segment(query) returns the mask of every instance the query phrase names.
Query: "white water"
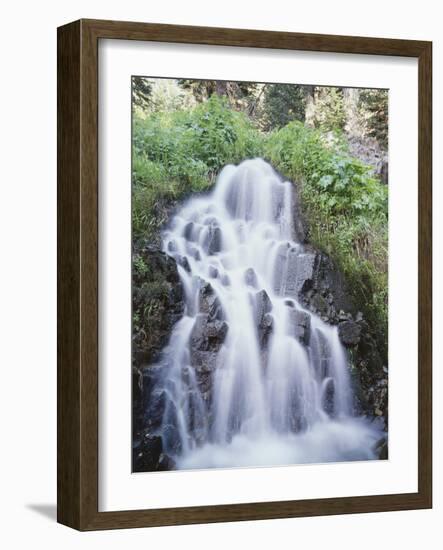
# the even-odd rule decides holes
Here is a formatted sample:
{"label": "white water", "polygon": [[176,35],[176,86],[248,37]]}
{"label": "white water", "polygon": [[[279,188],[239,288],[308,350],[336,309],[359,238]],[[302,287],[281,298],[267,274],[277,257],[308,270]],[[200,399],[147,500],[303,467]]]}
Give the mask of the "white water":
{"label": "white water", "polygon": [[[294,316],[307,313],[299,303],[288,270],[296,271],[306,253],[302,245],[295,241],[292,184],[282,180],[269,164],[260,159],[243,161],[239,166],[226,166],[219,175],[214,190],[209,194],[189,200],[174,217],[169,230],[164,233],[164,250],[176,259],[186,298],[186,309],[183,317],[174,327],[169,344],[163,354],[163,377],[157,383],[167,393],[168,401],[161,429],[166,450],[175,460],[178,468],[227,467],[375,459],[374,446],[381,432],[366,419],[355,417],[346,353],[339,340],[337,330],[310,312],[310,339],[301,344],[295,333]],[[200,290],[204,282],[209,282],[222,308],[217,318],[226,323],[228,328],[224,343],[217,352],[215,369],[209,374],[211,390],[202,385],[201,365],[192,360],[189,343],[195,323],[201,318]],[[272,330],[264,345],[260,343],[257,315],[264,289],[270,300],[265,322],[272,323]]]}

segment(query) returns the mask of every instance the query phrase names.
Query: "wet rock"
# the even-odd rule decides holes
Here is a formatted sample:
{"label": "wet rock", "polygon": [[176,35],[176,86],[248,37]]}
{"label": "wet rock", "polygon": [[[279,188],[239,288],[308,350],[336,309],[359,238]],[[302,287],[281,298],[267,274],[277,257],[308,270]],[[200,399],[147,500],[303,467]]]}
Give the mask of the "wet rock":
{"label": "wet rock", "polygon": [[311,326],[311,316],[306,312],[299,310],[294,309],[290,309],[289,314],[290,321],[292,334],[305,346],[309,345]]}
{"label": "wet rock", "polygon": [[190,222],[186,224],[183,232],[183,236],[184,236],[186,240],[191,241],[194,227],[194,223],[192,222]]}
{"label": "wet rock", "polygon": [[[302,253],[304,254],[292,255],[291,258],[291,263],[294,264],[294,270],[296,275],[295,280],[295,287],[290,288],[287,287],[287,291],[291,292],[292,288],[297,298],[299,293],[308,290],[312,285],[314,274],[316,255],[313,253]],[[288,272],[291,265],[289,263],[288,268]]]}
{"label": "wet rock", "polygon": [[258,327],[258,331],[259,341],[260,347],[262,350],[267,347],[268,341],[273,329],[273,318],[271,314],[267,313],[264,316],[262,321]]}
{"label": "wet rock", "polygon": [[327,320],[328,320],[329,306],[328,302],[325,299],[321,294],[314,294],[313,298],[311,300],[311,309],[313,309],[315,313],[319,314],[321,316]]}
{"label": "wet rock", "polygon": [[133,283],[132,297],[133,309],[133,317],[132,350],[133,366],[139,369],[157,361],[163,348],[168,342],[173,325],[181,318],[185,306],[183,289],[175,260],[155,247],[147,247],[134,254],[132,279]]}
{"label": "wet rock", "polygon": [[311,284],[312,276],[312,269],[314,257],[313,255],[300,255],[296,252],[292,252],[288,255],[287,262],[287,270],[285,286],[285,294],[293,297],[297,299],[299,294],[302,289],[307,290]]}
{"label": "wet rock", "polygon": [[270,300],[268,295],[265,290],[261,290],[255,294],[255,300],[254,309],[256,325],[259,326],[263,319],[265,314],[270,312],[272,308],[272,304]]}
{"label": "wet rock", "polygon": [[191,333],[190,339],[190,343],[191,349],[203,350],[207,349],[207,342],[206,335],[205,331],[208,320],[207,315],[199,314],[196,319]]}
{"label": "wet rock", "polygon": [[257,277],[255,272],[252,268],[248,268],[245,272],[244,278],[247,285],[253,287],[253,288],[257,288]]}
{"label": "wet rock", "polygon": [[221,304],[213,288],[210,283],[202,281],[199,293],[199,308],[200,312],[207,314],[210,321],[217,320],[223,320],[223,312]]}
{"label": "wet rock", "polygon": [[338,327],[338,331],[339,337],[341,341],[345,346],[349,347],[356,346],[360,340],[361,326],[353,321],[347,320],[339,323]]}
{"label": "wet rock", "polygon": [[158,463],[158,468],[157,466],[158,471],[166,471],[175,470],[176,468],[176,462],[168,455],[164,453],[163,452],[160,456]]}
{"label": "wet rock", "polygon": [[191,362],[195,372],[197,384],[202,397],[209,401],[211,400],[212,392],[212,378],[217,366],[217,352],[213,351],[199,350],[193,349],[191,352]]}
{"label": "wet rock", "polygon": [[339,321],[343,321],[352,320],[352,316],[351,316],[347,313],[346,313],[342,310],[341,309],[338,315],[338,319]]}
{"label": "wet rock", "polygon": [[208,343],[208,349],[213,350],[218,350],[221,346],[225,340],[228,329],[228,324],[224,321],[216,320],[207,324],[207,329],[206,331]]}
{"label": "wet rock", "polygon": [[265,290],[261,290],[255,294],[254,309],[255,321],[256,323],[260,345],[262,349],[267,345],[273,326],[273,319],[270,313],[272,309],[272,304]]}
{"label": "wet rock", "polygon": [[299,299],[300,293],[309,291],[312,286],[315,270],[316,254],[312,252],[300,251],[300,247],[290,247],[282,245],[278,253],[276,263],[276,269],[274,278],[275,282],[274,289],[277,293]]}
{"label": "wet rock", "polygon": [[158,470],[159,463],[163,449],[163,444],[161,436],[157,435],[152,435],[146,432],[140,441],[135,443],[133,449],[133,471],[154,471]]}
{"label": "wet rock", "polygon": [[378,458],[381,460],[387,460],[388,458],[388,441],[387,437],[383,437],[379,439],[375,445],[374,449],[377,454],[378,454]]}
{"label": "wet rock", "polygon": [[177,243],[174,241],[169,241],[167,246],[167,250],[172,253],[176,252],[177,250]]}
{"label": "wet rock", "polygon": [[298,297],[302,304],[313,312],[319,315],[330,324],[337,324],[341,313],[345,314],[345,319],[352,318],[351,314],[355,313],[344,278],[330,258],[326,254],[315,251],[311,247],[306,246],[307,253],[302,271],[303,275],[298,276],[301,280],[299,287]]}
{"label": "wet rock", "polygon": [[207,252],[209,255],[213,255],[221,251],[222,247],[222,235],[220,227],[209,226],[208,234],[205,245],[206,245]]}
{"label": "wet rock", "polygon": [[334,414],[334,405],[335,389],[333,380],[329,379],[326,384],[322,398],[322,407],[325,412],[331,416]]}
{"label": "wet rock", "polygon": [[208,269],[208,273],[209,277],[213,278],[217,278],[219,274],[218,270],[215,266],[211,265],[210,265]]}
{"label": "wet rock", "polygon": [[191,270],[188,259],[186,256],[182,256],[179,261],[180,265],[184,268],[186,272],[190,273]]}
{"label": "wet rock", "polygon": [[225,340],[228,329],[227,322],[216,319],[211,322],[208,314],[199,314],[196,319],[191,335],[190,340],[191,349],[194,349],[202,351],[218,351]]}
{"label": "wet rock", "polygon": [[212,373],[216,369],[217,363],[217,353],[213,351],[209,350],[192,350],[191,355],[192,366],[197,374],[205,374]]}
{"label": "wet rock", "polygon": [[167,401],[167,395],[165,389],[155,389],[150,395],[145,414],[145,425],[151,429],[155,429],[160,427],[163,421],[164,414],[166,409]]}

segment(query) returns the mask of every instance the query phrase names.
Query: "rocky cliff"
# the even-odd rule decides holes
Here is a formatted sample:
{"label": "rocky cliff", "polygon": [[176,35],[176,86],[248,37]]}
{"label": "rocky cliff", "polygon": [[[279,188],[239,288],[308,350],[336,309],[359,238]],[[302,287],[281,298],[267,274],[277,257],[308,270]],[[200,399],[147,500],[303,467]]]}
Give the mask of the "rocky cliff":
{"label": "rocky cliff", "polygon": [[[186,270],[187,265],[177,258],[177,262],[154,246],[143,246],[134,251],[133,266],[133,471],[169,470],[174,468],[174,461],[165,451],[165,440],[170,448],[180,444],[176,433],[178,421],[172,421],[166,427],[162,423],[167,405],[167,389],[156,384],[162,375],[158,361],[161,352],[168,342],[172,327],[181,318],[185,307],[183,290],[178,272],[178,263]],[[354,389],[354,411],[382,421],[387,431],[388,407],[388,395],[387,360],[377,346],[376,327],[372,327],[355,308],[347,290],[346,282],[330,257],[304,242],[302,254],[296,250],[281,249],[281,261],[277,257],[277,271],[281,265],[281,277],[276,277],[276,292],[286,296],[295,335],[304,346],[310,346],[311,331],[309,313],[296,309],[291,298],[297,300],[309,311],[318,316],[326,323],[338,326],[339,338],[347,350]],[[184,377],[195,376],[198,389],[204,401],[210,404],[212,397],[212,384],[218,353],[226,337],[228,329],[219,301],[210,284],[202,280],[198,283],[200,311],[190,335],[190,359],[195,372],[183,372]],[[256,276],[253,270],[247,270],[244,275],[247,285],[257,291],[254,297],[255,319],[262,354],[267,354],[267,343],[273,328],[269,297],[264,290],[256,289]],[[299,210],[295,218],[300,221],[294,229],[298,240],[303,243],[306,233]],[[220,237],[215,229],[208,246],[219,247]],[[379,445],[380,458],[387,458],[387,446],[384,440]],[[328,361],[328,350],[323,350],[321,360]],[[175,413],[168,410],[168,417],[173,418]],[[162,424],[162,436],[158,431]],[[301,209],[294,203],[294,209]]]}

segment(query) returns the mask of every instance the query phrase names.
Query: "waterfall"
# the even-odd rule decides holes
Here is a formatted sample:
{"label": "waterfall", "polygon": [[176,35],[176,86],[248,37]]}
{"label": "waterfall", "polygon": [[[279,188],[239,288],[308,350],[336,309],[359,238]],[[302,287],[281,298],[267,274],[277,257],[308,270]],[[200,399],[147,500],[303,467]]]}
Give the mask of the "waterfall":
{"label": "waterfall", "polygon": [[305,270],[312,257],[297,239],[294,227],[294,195],[291,183],[282,179],[269,164],[260,159],[247,160],[236,166],[228,165],[220,173],[211,193],[189,199],[174,216],[169,227],[163,234],[164,251],[176,260],[186,299],[184,315],[174,327],[168,345],[162,352],[160,373],[150,404],[161,411],[161,423],[156,430],[162,435],[164,450],[173,458],[178,468],[226,467],[375,459],[374,445],[380,436],[379,429],[366,419],[356,416],[353,405],[353,395],[346,352],[339,339],[337,329],[303,307],[298,298]]}

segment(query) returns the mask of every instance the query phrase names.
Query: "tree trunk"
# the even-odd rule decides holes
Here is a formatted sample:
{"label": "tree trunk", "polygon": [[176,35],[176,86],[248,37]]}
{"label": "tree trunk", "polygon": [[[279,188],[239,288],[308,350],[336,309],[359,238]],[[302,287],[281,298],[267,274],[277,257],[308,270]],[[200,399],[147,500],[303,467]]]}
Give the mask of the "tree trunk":
{"label": "tree trunk", "polygon": [[315,125],[315,86],[306,86],[305,89],[306,96],[305,119],[305,124],[308,126],[313,128]]}
{"label": "tree trunk", "polygon": [[345,130],[349,138],[362,138],[363,134],[363,130],[361,126],[358,110],[358,106],[360,93],[360,89],[350,88],[343,88],[343,101],[345,116]]}
{"label": "tree trunk", "polygon": [[220,81],[218,79],[215,83],[215,91],[217,95],[222,96],[228,96],[228,82],[224,81]]}

